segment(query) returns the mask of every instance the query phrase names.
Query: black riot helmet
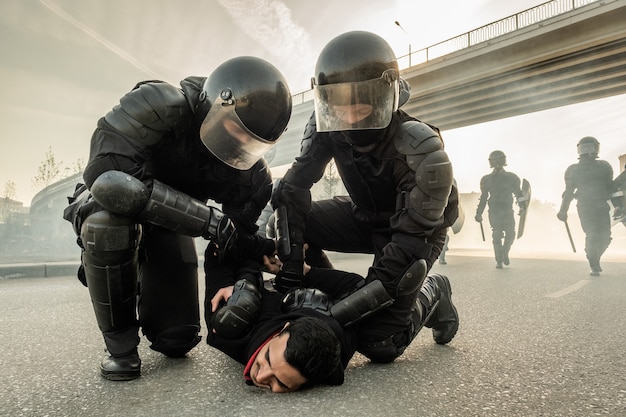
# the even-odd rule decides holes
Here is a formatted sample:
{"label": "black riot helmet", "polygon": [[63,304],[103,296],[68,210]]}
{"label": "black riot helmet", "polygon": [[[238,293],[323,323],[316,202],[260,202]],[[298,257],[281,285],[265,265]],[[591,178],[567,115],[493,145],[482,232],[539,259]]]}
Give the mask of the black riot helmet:
{"label": "black riot helmet", "polygon": [[231,59],[218,66],[205,80],[196,111],[200,122],[200,138],[207,149],[226,164],[237,169],[246,170],[250,168],[267,152],[275,145],[286,129],[292,110],[292,97],[285,78],[271,63],[256,57],[244,56]]}
{"label": "black riot helmet", "polygon": [[315,102],[317,131],[358,131],[383,129],[389,125],[393,112],[397,110],[399,97],[399,68],[394,52],[385,40],[373,33],[362,31],[351,31],[335,37],[324,47],[318,58],[312,83]]}
{"label": "black riot helmet", "polygon": [[599,151],[600,145],[596,138],[589,136],[581,138],[577,145],[578,156],[589,155],[594,158],[598,158]]}
{"label": "black riot helmet", "polygon": [[492,152],[491,152],[488,159],[489,159],[489,163],[491,168],[501,168],[507,165],[506,160],[506,155],[500,150],[496,150]]}

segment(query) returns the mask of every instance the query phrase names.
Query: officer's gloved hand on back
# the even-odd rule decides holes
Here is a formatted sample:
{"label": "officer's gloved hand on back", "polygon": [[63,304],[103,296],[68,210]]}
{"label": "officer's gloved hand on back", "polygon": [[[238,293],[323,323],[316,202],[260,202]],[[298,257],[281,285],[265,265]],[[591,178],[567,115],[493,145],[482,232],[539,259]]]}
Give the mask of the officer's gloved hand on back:
{"label": "officer's gloved hand on back", "polygon": [[276,251],[276,245],[274,240],[255,235],[243,233],[235,232],[225,248],[221,249],[218,242],[217,254],[223,259],[224,258],[236,263],[240,263],[245,260],[252,260],[263,263],[263,256],[272,256]]}

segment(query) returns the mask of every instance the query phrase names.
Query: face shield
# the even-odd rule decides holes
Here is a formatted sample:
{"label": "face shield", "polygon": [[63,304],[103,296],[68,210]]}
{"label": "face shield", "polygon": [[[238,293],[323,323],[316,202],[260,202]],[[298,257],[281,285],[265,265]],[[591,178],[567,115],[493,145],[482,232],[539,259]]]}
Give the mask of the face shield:
{"label": "face shield", "polygon": [[599,152],[599,145],[595,143],[592,143],[588,142],[586,143],[582,143],[578,145],[578,153],[579,155],[590,154],[598,154]]}
{"label": "face shield", "polygon": [[276,141],[268,141],[258,136],[249,130],[240,119],[236,112],[236,103],[230,90],[224,90],[218,99],[214,102],[201,125],[200,130],[200,138],[207,149],[224,163],[238,170],[248,170],[267,152],[272,148]]}
{"label": "face shield", "polygon": [[397,73],[394,69],[384,71],[380,78],[358,82],[340,83],[321,85],[316,85],[313,78],[312,84],[314,97],[317,132],[374,129],[382,129],[388,126],[392,118],[393,113],[398,107],[398,93],[399,89]]}

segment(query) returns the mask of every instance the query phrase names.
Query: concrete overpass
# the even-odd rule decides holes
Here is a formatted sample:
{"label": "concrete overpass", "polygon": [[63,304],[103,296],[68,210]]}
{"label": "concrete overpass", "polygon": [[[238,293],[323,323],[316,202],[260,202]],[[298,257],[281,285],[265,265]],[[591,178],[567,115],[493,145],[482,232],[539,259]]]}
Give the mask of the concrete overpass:
{"label": "concrete overpass", "polygon": [[[554,0],[418,51],[414,51],[410,56],[399,57],[400,64],[413,64],[400,72],[413,88],[410,100],[402,107],[405,111],[444,130],[452,129],[470,125],[601,98],[626,93],[626,0]],[[268,157],[271,167],[290,164],[298,153],[303,129],[313,109],[312,94],[308,91],[294,96],[294,109],[287,133]]]}
{"label": "concrete overpass", "polygon": [[[406,111],[445,130],[604,97],[626,93],[626,0],[553,0],[430,47],[411,53],[410,60],[412,65],[401,71],[403,77],[412,84],[411,98],[403,107]],[[62,210],[67,204],[66,197],[72,194],[74,185],[81,180],[78,174],[45,188],[33,198],[30,209],[31,221],[34,226],[41,225],[45,235],[58,235],[72,232],[68,223],[61,219]],[[287,132],[278,145],[265,156],[277,176],[281,176],[281,169],[291,164],[299,152],[301,138],[305,125],[313,110],[312,93],[307,91],[294,96],[294,108]],[[400,65],[409,63],[409,57],[399,57]]]}
{"label": "concrete overpass", "polygon": [[[413,93],[404,110],[446,130],[620,94],[626,93],[626,0],[605,1],[592,3],[546,20],[535,23],[498,37],[412,67],[403,72],[403,77],[411,83]],[[508,18],[491,25],[498,26],[513,19]],[[460,37],[470,40],[471,32]]]}

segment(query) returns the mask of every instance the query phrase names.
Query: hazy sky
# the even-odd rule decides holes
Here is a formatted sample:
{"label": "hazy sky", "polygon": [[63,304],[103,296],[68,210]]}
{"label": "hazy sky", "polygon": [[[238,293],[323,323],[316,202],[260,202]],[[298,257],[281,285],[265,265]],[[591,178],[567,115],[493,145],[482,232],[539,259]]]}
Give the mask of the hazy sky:
{"label": "hazy sky", "polygon": [[[161,79],[176,84],[188,75],[207,75],[224,60],[241,55],[255,55],[269,60],[285,74],[294,93],[307,89],[317,55],[324,45],[335,36],[349,30],[369,30],[386,38],[399,56],[406,54],[409,42],[417,50],[542,3],[535,0],[508,2],[497,0],[396,0],[341,1],[333,0],[179,0],[0,0],[0,78],[4,82],[0,94],[0,193],[9,180],[17,185],[16,199],[28,206],[36,191],[30,183],[49,148],[63,166],[71,169],[79,159],[86,161],[89,150],[89,139],[97,121],[140,79]],[[477,191],[480,177],[489,171],[487,155],[496,148],[508,154],[508,168],[533,183],[534,196],[547,201],[559,201],[563,186],[562,174],[567,166],[576,161],[576,142],[584,135],[595,135],[601,142],[601,156],[619,170],[617,156],[626,153],[626,95],[444,132],[444,138],[462,192]],[[393,23],[399,19],[406,33]]]}

